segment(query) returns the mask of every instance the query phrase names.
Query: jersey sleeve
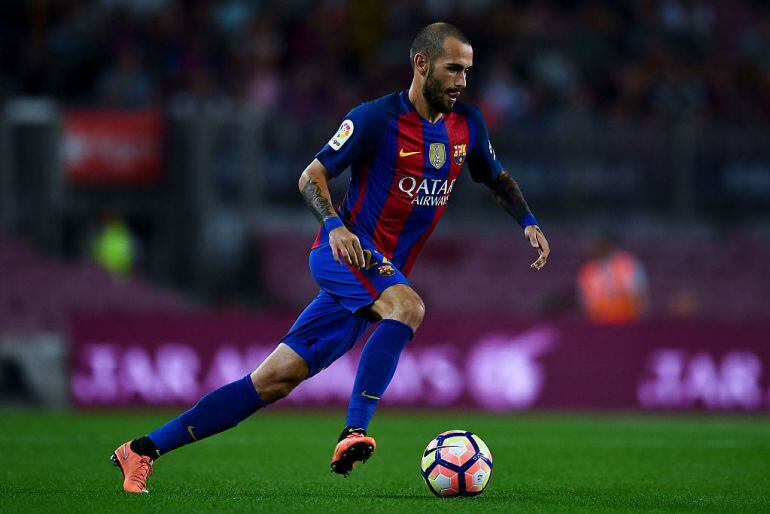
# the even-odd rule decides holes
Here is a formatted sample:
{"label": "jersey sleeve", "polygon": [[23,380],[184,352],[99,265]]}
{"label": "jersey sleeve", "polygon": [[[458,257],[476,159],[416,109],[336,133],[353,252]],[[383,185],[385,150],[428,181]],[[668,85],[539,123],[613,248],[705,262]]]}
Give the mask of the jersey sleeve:
{"label": "jersey sleeve", "polygon": [[490,141],[487,126],[479,109],[474,106],[469,106],[468,114],[469,132],[471,136],[471,148],[467,159],[468,167],[472,177],[475,182],[485,183],[495,180],[503,170],[502,165],[498,159]]}
{"label": "jersey sleeve", "polygon": [[384,117],[379,109],[372,103],[368,103],[357,106],[349,112],[334,135],[324,147],[315,156],[331,175],[335,177],[342,173],[345,169],[375,147],[381,134],[384,123]]}

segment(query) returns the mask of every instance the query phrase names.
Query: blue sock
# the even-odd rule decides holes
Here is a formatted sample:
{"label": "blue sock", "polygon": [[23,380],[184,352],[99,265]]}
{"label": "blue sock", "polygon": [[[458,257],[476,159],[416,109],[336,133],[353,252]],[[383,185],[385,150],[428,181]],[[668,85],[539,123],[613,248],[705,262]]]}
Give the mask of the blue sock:
{"label": "blue sock", "polygon": [[187,444],[210,436],[231,428],[265,405],[253,385],[249,374],[245,377],[215,390],[202,397],[192,408],[168,422],[148,435],[150,439],[155,445],[161,455]]}
{"label": "blue sock", "polygon": [[347,414],[347,426],[366,429],[372,417],[380,398],[385,391],[395,373],[401,351],[413,336],[413,331],[410,326],[400,321],[389,319],[383,319],[365,345],[359,363]]}

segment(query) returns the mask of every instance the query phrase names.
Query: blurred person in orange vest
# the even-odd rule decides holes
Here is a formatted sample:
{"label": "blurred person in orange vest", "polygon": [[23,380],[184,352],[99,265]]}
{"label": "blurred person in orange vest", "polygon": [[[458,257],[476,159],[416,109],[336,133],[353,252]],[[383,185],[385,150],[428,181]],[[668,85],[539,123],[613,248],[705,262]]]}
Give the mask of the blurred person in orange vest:
{"label": "blurred person in orange vest", "polygon": [[646,314],[648,303],[648,283],[645,270],[638,258],[629,252],[618,248],[610,236],[599,236],[592,242],[590,250],[591,258],[581,266],[577,278],[578,299],[588,319],[596,324],[627,323],[641,319]]}

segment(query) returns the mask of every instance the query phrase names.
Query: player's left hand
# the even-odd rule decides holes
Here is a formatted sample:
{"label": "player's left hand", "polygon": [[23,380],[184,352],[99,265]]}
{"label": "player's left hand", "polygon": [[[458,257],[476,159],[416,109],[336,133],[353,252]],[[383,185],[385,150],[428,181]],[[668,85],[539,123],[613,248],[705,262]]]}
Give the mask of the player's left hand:
{"label": "player's left hand", "polygon": [[537,249],[539,256],[537,260],[530,265],[530,267],[537,270],[541,270],[546,264],[550,251],[549,245],[541,229],[536,225],[530,225],[525,228],[524,233],[533,248]]}

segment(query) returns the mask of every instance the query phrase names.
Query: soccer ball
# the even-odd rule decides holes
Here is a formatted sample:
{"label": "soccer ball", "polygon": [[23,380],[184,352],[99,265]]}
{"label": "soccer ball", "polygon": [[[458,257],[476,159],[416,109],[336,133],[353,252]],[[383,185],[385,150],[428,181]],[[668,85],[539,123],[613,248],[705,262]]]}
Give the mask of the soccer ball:
{"label": "soccer ball", "polygon": [[490,481],[493,465],[491,452],[481,438],[470,432],[463,430],[450,430],[440,434],[427,445],[421,460],[421,473],[430,491],[440,497],[463,496],[474,496],[482,493]]}

